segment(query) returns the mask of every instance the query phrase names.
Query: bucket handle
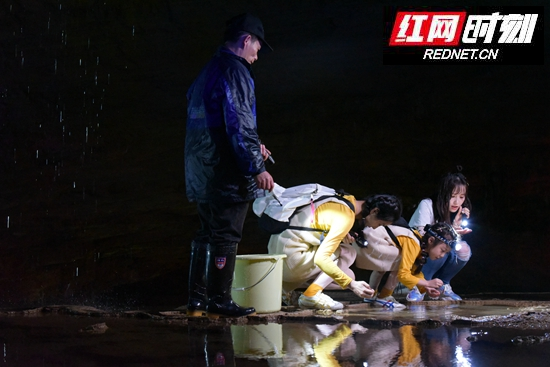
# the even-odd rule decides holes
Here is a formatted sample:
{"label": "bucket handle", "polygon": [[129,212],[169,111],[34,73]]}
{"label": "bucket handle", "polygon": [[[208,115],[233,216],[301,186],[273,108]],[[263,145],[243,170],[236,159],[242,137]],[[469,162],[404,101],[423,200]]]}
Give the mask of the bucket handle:
{"label": "bucket handle", "polygon": [[254,287],[260,283],[274,270],[276,265],[277,265],[278,259],[274,259],[276,260],[274,262],[273,260],[270,268],[266,273],[259,281],[252,285],[247,287],[233,288],[232,289],[232,290],[237,291],[245,291],[250,289]]}

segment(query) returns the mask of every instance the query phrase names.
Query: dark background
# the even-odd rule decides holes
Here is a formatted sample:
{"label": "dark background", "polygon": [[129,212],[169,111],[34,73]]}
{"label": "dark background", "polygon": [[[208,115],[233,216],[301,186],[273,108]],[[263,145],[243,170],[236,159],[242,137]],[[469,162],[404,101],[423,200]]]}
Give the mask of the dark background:
{"label": "dark background", "polygon": [[[473,248],[473,259],[453,281],[453,289],[461,295],[498,292],[548,292],[550,241],[547,217],[550,190],[547,65],[477,65],[383,66],[383,7],[397,2],[335,1],[159,1],[97,1],[1,0],[0,11],[0,307],[24,307],[52,303],[79,303],[101,307],[175,307],[186,304],[189,246],[198,224],[195,207],[185,197],[183,160],[187,88],[220,43],[226,18],[248,10],[263,19],[267,39],[276,51],[261,56],[255,67],[259,132],[277,162],[267,169],[282,186],[314,182],[346,190],[360,197],[375,193],[394,193],[403,199],[407,220],[418,202],[434,191],[440,176],[461,166],[470,183],[473,233],[466,238]],[[250,212],[238,253],[265,253],[268,237],[258,229],[254,215]],[[548,27],[544,28],[544,53],[548,59]],[[484,5],[519,5],[505,1]],[[358,271],[358,277],[368,276],[368,272]]]}

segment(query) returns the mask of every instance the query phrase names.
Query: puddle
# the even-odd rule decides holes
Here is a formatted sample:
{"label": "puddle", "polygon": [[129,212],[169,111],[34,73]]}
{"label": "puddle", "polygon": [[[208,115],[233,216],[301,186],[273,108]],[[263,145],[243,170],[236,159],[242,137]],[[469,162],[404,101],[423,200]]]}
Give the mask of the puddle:
{"label": "puddle", "polygon": [[[389,366],[394,365],[459,366],[476,365],[472,352],[472,343],[468,341],[472,331],[468,328],[442,327],[435,329],[428,329],[410,325],[392,329],[379,329],[363,328],[357,324],[321,325],[278,324],[280,339],[272,340],[273,349],[263,342],[263,338],[250,340],[249,350],[235,349],[237,357],[251,359],[261,356],[267,360],[269,366]],[[254,326],[239,326],[239,328],[254,328]]]}
{"label": "puddle", "polygon": [[517,366],[525,364],[532,366],[545,366],[550,358],[550,331],[547,323],[533,324],[533,329],[494,326],[491,321],[506,319],[511,315],[519,315],[523,318],[535,315],[547,315],[548,307],[528,307],[461,305],[428,306],[415,305],[404,311],[394,312],[361,304],[352,306],[347,314],[303,316],[303,311],[293,318],[291,311],[279,322],[265,322],[270,315],[235,320],[213,321],[203,318],[188,318],[178,311],[166,311],[153,316],[142,311],[124,314],[93,312],[92,308],[81,308],[81,313],[94,316],[74,315],[78,308],[66,308],[74,314],[49,313],[37,311],[0,316],[0,366],[289,366],[363,366]]}
{"label": "puddle", "polygon": [[512,314],[543,310],[548,310],[548,305],[535,305],[515,307],[507,304],[500,305],[482,304],[475,304],[475,302],[464,301],[459,304],[433,305],[426,304],[412,305],[408,305],[406,310],[393,311],[382,308],[374,307],[364,307],[364,305],[350,305],[347,317],[349,320],[358,321],[367,319],[372,320],[383,320],[400,322],[407,321],[421,322],[427,320],[434,322],[447,323],[455,321],[474,322],[486,322]]}

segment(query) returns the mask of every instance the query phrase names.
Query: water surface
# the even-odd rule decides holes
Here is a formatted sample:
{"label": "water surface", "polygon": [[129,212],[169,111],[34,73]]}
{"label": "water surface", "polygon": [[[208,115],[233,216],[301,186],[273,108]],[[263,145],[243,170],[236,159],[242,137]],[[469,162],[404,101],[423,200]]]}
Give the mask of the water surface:
{"label": "water surface", "polygon": [[445,325],[436,327],[407,325],[389,329],[363,326],[359,323],[316,324],[304,323],[271,323],[255,325],[209,325],[198,323],[183,324],[147,319],[86,317],[49,314],[36,316],[12,316],[0,318],[0,344],[2,351],[0,366],[212,366],[216,365],[237,366],[386,366],[410,365],[415,366],[544,366],[550,357],[548,343],[519,345],[512,342],[514,337],[529,335],[543,336],[546,332],[539,330],[521,330],[494,328],[460,327]]}

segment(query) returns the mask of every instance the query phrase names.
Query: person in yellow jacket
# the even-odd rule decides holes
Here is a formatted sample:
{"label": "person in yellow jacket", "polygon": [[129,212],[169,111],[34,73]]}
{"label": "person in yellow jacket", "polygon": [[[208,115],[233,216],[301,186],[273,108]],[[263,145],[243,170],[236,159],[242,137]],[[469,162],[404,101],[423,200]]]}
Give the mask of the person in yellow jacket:
{"label": "person in yellow jacket", "polygon": [[431,297],[439,297],[443,283],[442,279],[436,278],[429,280],[425,280],[421,271],[428,258],[432,260],[437,260],[444,257],[448,253],[459,246],[458,235],[450,225],[446,223],[441,222],[430,225],[425,225],[425,232],[419,244],[416,236],[398,236],[397,238],[402,248],[402,256],[397,276],[399,281],[405,286],[411,290],[407,296],[407,301],[421,301],[426,293]]}
{"label": "person in yellow jacket", "polygon": [[[411,290],[406,296],[408,301],[421,301],[426,293],[433,298],[439,297],[444,282],[438,278],[426,280],[421,270],[428,258],[434,261],[442,258],[453,249],[458,250],[461,242],[456,232],[449,224],[441,222],[425,226],[422,238],[416,230],[395,225],[389,225],[385,228],[380,228],[370,232],[366,237],[369,244],[378,243],[384,243],[388,246],[396,246],[399,250],[397,276],[397,280]],[[390,299],[397,281],[389,285],[387,281],[381,291],[376,298],[380,300],[386,300]]]}
{"label": "person in yellow jacket", "polygon": [[374,228],[383,225],[387,225],[400,218],[402,207],[400,200],[392,195],[373,195],[363,200],[357,200],[351,195],[344,195],[345,199],[352,203],[354,210],[340,200],[333,199],[316,203],[314,208],[306,207],[296,212],[290,222],[290,227],[310,227],[321,231],[311,231],[300,229],[288,229],[277,235],[272,235],[268,244],[268,253],[273,254],[286,254],[283,264],[283,302],[288,293],[301,286],[308,287],[298,299],[298,304],[302,308],[338,310],[343,308],[343,304],[334,300],[322,291],[333,282],[344,289],[348,288],[361,298],[371,297],[375,291],[364,281],[356,281],[354,274],[350,267],[355,260],[356,253],[351,245],[354,236],[361,232],[367,226]]}

